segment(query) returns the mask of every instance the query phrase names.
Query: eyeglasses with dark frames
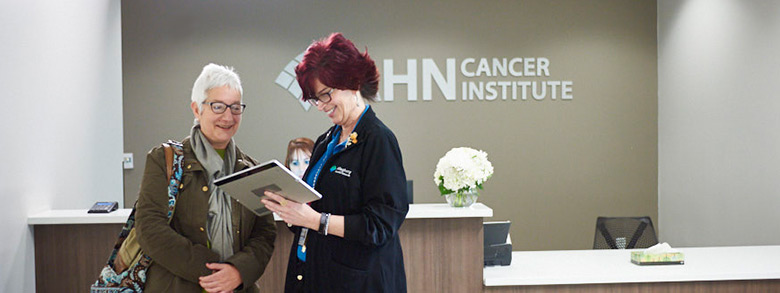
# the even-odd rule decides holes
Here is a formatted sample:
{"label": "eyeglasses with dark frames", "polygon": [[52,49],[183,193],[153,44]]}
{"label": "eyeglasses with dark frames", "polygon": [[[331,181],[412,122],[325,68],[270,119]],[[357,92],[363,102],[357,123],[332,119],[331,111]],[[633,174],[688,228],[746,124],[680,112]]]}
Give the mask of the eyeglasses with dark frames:
{"label": "eyeglasses with dark frames", "polygon": [[204,102],[201,104],[208,104],[213,112],[216,114],[221,114],[225,112],[229,107],[233,115],[238,115],[242,114],[246,107],[246,104],[237,104],[239,103],[228,105],[221,102]]}
{"label": "eyeglasses with dark frames", "polygon": [[327,103],[331,101],[332,97],[331,95],[334,90],[332,87],[329,91],[316,96],[312,96],[306,100],[311,104],[316,107],[321,103]]}

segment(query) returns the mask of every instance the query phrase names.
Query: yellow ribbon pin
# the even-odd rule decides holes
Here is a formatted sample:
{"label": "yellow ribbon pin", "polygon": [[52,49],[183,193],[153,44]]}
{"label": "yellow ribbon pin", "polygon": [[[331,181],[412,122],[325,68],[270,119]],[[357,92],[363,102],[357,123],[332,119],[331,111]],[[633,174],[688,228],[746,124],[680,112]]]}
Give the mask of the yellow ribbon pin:
{"label": "yellow ribbon pin", "polygon": [[357,143],[357,138],[358,134],[356,132],[352,132],[349,136],[349,138],[347,142],[346,146],[348,146],[352,144]]}

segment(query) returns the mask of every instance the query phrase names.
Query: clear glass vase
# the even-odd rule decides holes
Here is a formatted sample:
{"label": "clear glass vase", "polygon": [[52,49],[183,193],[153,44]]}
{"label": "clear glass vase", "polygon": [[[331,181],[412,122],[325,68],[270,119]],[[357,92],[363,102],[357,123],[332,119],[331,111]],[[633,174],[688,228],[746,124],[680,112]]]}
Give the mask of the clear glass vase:
{"label": "clear glass vase", "polygon": [[466,191],[450,193],[444,195],[446,199],[448,204],[453,207],[469,207],[477,201],[478,196],[478,192],[476,188],[472,188]]}

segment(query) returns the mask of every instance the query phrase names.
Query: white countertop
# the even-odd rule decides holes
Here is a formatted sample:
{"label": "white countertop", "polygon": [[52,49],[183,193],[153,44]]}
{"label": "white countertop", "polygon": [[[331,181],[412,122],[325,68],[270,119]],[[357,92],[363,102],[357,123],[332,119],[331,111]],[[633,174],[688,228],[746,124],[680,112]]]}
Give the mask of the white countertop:
{"label": "white countertop", "polygon": [[28,217],[27,225],[40,225],[63,224],[121,224],[125,223],[132,209],[119,209],[110,213],[97,213],[91,214],[87,213],[88,209],[77,209],[75,210],[51,210],[39,213]]}
{"label": "white countertop", "polygon": [[[52,210],[36,214],[28,217],[28,225],[76,224],[121,224],[125,223],[130,213],[131,209],[122,209],[106,214],[91,214],[87,213],[87,209],[79,209],[77,210]],[[407,219],[446,218],[492,217],[493,210],[481,203],[476,203],[470,207],[466,208],[453,208],[442,202],[442,204],[411,204],[407,215]],[[282,220],[274,215],[276,221]]]}
{"label": "white countertop", "polygon": [[406,219],[444,218],[456,218],[485,217],[493,217],[493,210],[482,203],[476,203],[469,207],[463,208],[454,208],[445,203],[437,204],[410,204]]}
{"label": "white countertop", "polygon": [[775,279],[780,279],[780,246],[743,246],[739,247],[720,247],[678,248],[684,255],[685,265],[667,265],[639,266],[630,262],[630,250],[582,250],[560,251],[513,251],[512,262],[509,266],[493,266],[484,268],[483,285],[488,286],[559,285],[572,284],[587,284],[704,281]]}

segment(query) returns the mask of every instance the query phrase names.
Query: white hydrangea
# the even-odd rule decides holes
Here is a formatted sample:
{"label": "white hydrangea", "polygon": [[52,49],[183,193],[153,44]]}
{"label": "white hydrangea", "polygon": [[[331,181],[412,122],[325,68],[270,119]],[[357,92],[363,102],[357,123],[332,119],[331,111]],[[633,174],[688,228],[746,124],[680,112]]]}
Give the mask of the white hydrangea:
{"label": "white hydrangea", "polygon": [[461,191],[480,186],[493,174],[493,167],[490,161],[488,161],[486,152],[466,147],[458,147],[450,150],[439,160],[434,175],[434,181],[438,187],[443,185],[450,192],[454,192]]}

